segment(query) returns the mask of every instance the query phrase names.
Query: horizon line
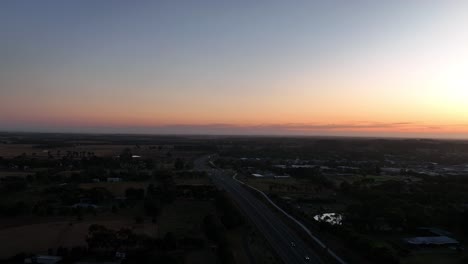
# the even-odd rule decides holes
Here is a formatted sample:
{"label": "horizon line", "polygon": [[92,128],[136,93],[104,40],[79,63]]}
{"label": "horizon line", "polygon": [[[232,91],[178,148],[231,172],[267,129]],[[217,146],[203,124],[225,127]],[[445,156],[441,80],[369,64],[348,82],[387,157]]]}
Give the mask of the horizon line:
{"label": "horizon line", "polygon": [[29,130],[31,131],[23,130],[4,130],[0,129],[0,134],[38,134],[73,135],[86,135],[103,136],[107,135],[120,136],[167,136],[182,137],[186,136],[188,137],[192,136],[197,137],[231,137],[274,138],[325,138],[372,139],[406,140],[433,140],[456,141],[468,141],[468,137],[440,137],[428,137],[405,135],[407,136],[400,135],[387,136],[369,135],[335,135],[317,134],[315,135],[299,134],[235,134],[197,133],[187,133],[181,132],[169,133],[135,132],[132,133],[128,132],[95,132],[83,131],[79,132],[65,131],[39,131]]}

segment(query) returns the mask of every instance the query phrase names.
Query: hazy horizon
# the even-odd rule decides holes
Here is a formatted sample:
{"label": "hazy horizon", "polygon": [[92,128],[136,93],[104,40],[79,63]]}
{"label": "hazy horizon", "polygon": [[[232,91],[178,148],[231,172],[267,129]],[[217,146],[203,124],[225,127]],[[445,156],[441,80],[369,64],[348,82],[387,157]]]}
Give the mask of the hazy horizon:
{"label": "hazy horizon", "polygon": [[107,128],[103,127],[62,128],[21,128],[0,130],[0,134],[3,133],[21,133],[32,134],[39,133],[52,134],[115,135],[133,135],[156,136],[192,136],[247,137],[310,137],[325,138],[329,137],[348,138],[371,138],[394,139],[423,139],[446,140],[468,140],[468,137],[464,134],[440,134],[428,133],[424,134],[418,132],[414,133],[402,132],[403,133],[387,132],[384,131],[379,133],[371,132],[366,133],[361,131],[352,132],[346,131],[303,132],[299,131],[273,130],[263,126],[248,127],[217,124],[215,125],[191,126],[183,125],[179,125],[152,127],[111,127]]}
{"label": "hazy horizon", "polygon": [[410,137],[468,139],[468,29],[468,2],[459,0],[405,1],[298,1],[293,4],[282,1],[255,2],[205,1],[112,1],[112,4],[92,1],[10,1],[0,2],[0,30],[3,40],[0,46],[0,131],[102,133],[244,135]]}

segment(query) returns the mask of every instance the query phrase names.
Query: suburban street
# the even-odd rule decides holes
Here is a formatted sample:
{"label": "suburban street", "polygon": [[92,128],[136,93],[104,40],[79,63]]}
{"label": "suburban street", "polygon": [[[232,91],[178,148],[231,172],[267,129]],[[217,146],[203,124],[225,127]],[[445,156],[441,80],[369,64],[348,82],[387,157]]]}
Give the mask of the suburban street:
{"label": "suburban street", "polygon": [[217,186],[223,189],[231,195],[233,199],[239,206],[244,213],[265,237],[279,257],[285,263],[324,263],[306,244],[294,231],[285,224],[276,213],[232,178],[233,174],[220,169],[212,168],[207,164],[209,157],[203,157],[195,162],[195,169],[207,171],[208,175]]}

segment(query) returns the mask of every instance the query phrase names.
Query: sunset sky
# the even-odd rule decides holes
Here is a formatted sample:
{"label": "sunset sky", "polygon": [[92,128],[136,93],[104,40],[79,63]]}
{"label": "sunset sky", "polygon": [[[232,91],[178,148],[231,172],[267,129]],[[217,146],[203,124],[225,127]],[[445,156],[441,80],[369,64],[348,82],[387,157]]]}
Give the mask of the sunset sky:
{"label": "sunset sky", "polygon": [[8,131],[197,134],[377,136],[468,138],[468,1],[438,0],[367,1],[363,0],[283,1],[176,1],[119,1],[71,0],[44,1],[2,0],[0,7],[0,131]]}

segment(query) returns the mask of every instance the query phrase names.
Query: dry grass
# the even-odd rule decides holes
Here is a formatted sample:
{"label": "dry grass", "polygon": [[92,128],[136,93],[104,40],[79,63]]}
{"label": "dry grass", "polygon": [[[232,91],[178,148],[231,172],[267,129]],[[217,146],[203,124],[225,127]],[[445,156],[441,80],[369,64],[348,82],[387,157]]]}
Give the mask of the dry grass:
{"label": "dry grass", "polygon": [[49,149],[47,148],[35,148],[34,145],[26,144],[0,144],[0,157],[10,158],[18,156],[24,153],[29,156],[32,156],[34,152],[36,157],[44,158],[48,157],[48,150],[55,158],[59,150],[61,156],[67,155],[67,151],[76,152],[94,152],[96,156],[108,157],[109,156],[116,156],[120,154],[125,148],[130,148],[134,154],[139,154],[143,150],[138,149],[131,145],[107,145],[103,144],[89,145],[80,145],[73,147],[62,147]]}
{"label": "dry grass", "polygon": [[100,188],[104,188],[111,192],[113,195],[118,196],[125,196],[125,190],[128,188],[139,188],[146,189],[149,183],[150,182],[100,182],[98,183],[84,183],[79,185],[79,187],[85,189]]}
{"label": "dry grass", "polygon": [[11,158],[16,157],[25,153],[28,155],[33,155],[31,154],[36,152],[37,156],[42,156],[47,157],[47,153],[43,152],[42,151],[41,149],[33,148],[33,145],[25,144],[1,144],[0,147],[0,156],[6,158]]}
{"label": "dry grass", "polygon": [[28,175],[32,175],[36,172],[32,171],[0,171],[0,178],[9,177],[26,177]]}
{"label": "dry grass", "polygon": [[164,207],[158,221],[160,228],[160,235],[163,236],[168,232],[172,232],[178,235],[189,235],[198,236],[202,235],[201,227],[203,220],[206,215],[215,211],[214,206],[211,201],[199,201],[178,199],[174,202]]}
{"label": "dry grass", "polygon": [[330,176],[326,176],[331,180],[335,182],[338,185],[345,181],[349,182],[350,183],[357,181],[365,180],[368,179],[372,179],[374,182],[371,184],[376,185],[381,184],[387,181],[406,181],[417,182],[421,181],[421,179],[416,177],[409,176],[393,175],[395,176],[383,175],[369,175],[365,176],[355,175],[346,176],[338,175],[332,175]]}
{"label": "dry grass", "polygon": [[185,259],[185,263],[188,264],[212,264],[216,263],[216,256],[215,252],[209,249],[205,249],[201,250],[198,250],[190,251],[187,255]]}
{"label": "dry grass", "polygon": [[96,144],[98,145],[83,145],[77,146],[73,148],[63,148],[62,152],[66,151],[89,152],[94,152],[96,156],[106,157],[113,156],[117,156],[126,148],[130,148],[134,153],[135,151],[134,146],[128,145],[100,145]]}
{"label": "dry grass", "polygon": [[248,246],[253,256],[255,263],[260,263],[279,264],[283,262],[275,255],[273,250],[269,244],[266,240],[263,235],[259,234],[257,230],[252,234],[250,234],[248,242]]}
{"label": "dry grass", "polygon": [[404,258],[401,263],[404,264],[437,264],[441,263],[448,264],[456,264],[465,263],[460,259],[463,257],[454,250],[446,249],[448,250],[439,250],[435,249],[433,250],[424,251],[420,252],[417,252],[408,257]]}
{"label": "dry grass", "polygon": [[274,179],[276,178],[252,178],[247,178],[241,179],[241,180],[254,187],[263,191],[271,193],[279,193],[277,194],[286,193],[292,194],[297,193],[314,193],[317,186],[305,180],[300,180],[292,178]]}
{"label": "dry grass", "polygon": [[204,176],[196,177],[192,178],[186,177],[175,176],[174,179],[177,185],[212,185],[212,183],[210,179],[208,177]]}
{"label": "dry grass", "polygon": [[247,255],[247,252],[245,252],[245,247],[244,243],[247,243],[247,238],[244,242],[244,236],[246,236],[246,234],[247,230],[243,227],[241,227],[234,230],[232,230],[228,231],[228,236],[227,234],[228,242],[229,244],[233,252],[233,253],[236,263],[249,263],[249,259]]}
{"label": "dry grass", "polygon": [[48,248],[83,246],[87,245],[85,241],[89,226],[93,224],[99,224],[115,230],[125,227],[133,229],[137,233],[142,233],[152,236],[156,236],[156,226],[148,221],[145,224],[135,225],[132,219],[120,219],[116,220],[91,220],[87,221],[70,223],[66,221],[35,224],[19,226],[0,230],[0,258],[6,258],[21,252],[42,254],[47,253]]}

